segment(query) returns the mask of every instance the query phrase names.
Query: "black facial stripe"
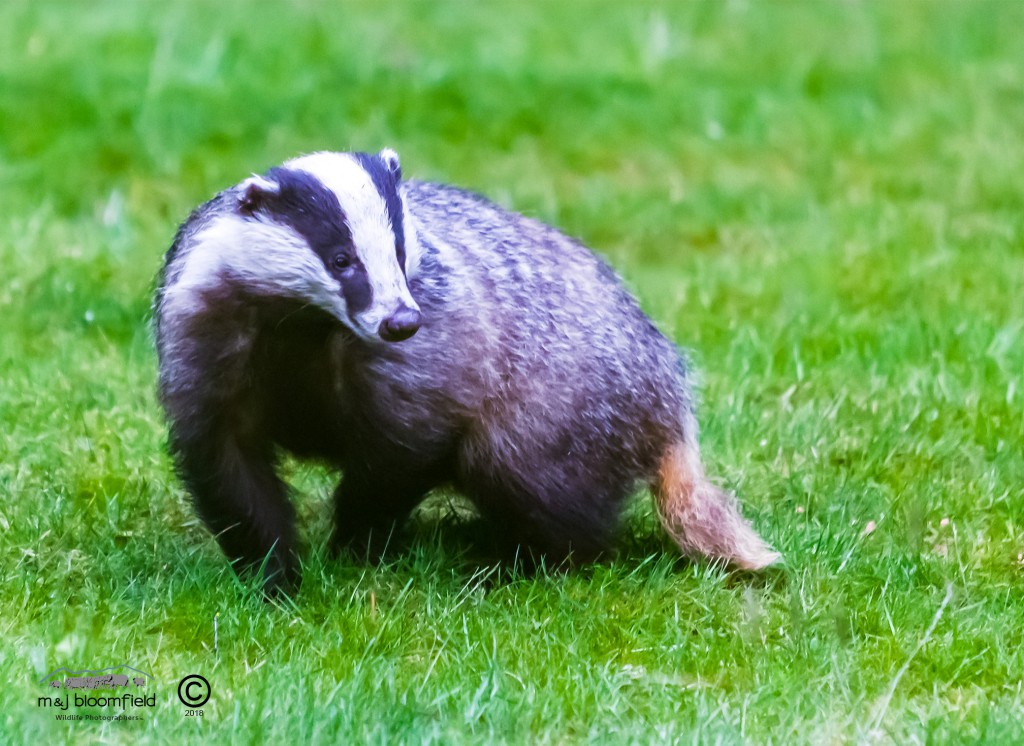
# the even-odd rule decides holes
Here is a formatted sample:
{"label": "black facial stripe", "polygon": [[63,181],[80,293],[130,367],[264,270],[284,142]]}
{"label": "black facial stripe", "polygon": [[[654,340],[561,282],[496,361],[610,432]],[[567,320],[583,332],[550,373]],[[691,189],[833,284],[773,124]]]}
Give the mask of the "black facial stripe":
{"label": "black facial stripe", "polygon": [[395,238],[396,254],[400,267],[405,271],[405,248],[402,203],[397,190],[398,184],[395,176],[384,162],[378,155],[365,153],[354,153],[353,155],[370,177],[374,185],[385,204]]}
{"label": "black facial stripe", "polygon": [[276,221],[294,228],[320,257],[329,273],[334,255],[341,251],[354,252],[351,233],[337,196],[312,175],[302,171],[274,167],[267,174],[267,178],[280,185],[279,193],[265,196],[260,210]]}
{"label": "black facial stripe", "polygon": [[[312,175],[302,171],[283,168],[273,168],[265,176],[279,185],[279,192],[264,194],[260,200],[258,211],[276,222],[290,226],[304,238],[321,259],[329,275],[339,282],[349,316],[354,320],[354,315],[368,308],[372,301],[372,290],[366,270],[356,255],[350,228],[347,223],[346,216],[335,194]],[[334,263],[339,253],[348,256],[348,268],[342,269]]]}
{"label": "black facial stripe", "polygon": [[404,276],[405,273],[405,267],[406,255],[404,242],[396,242],[396,257]]}
{"label": "black facial stripe", "polygon": [[372,292],[367,272],[361,263],[357,263],[351,270],[339,278],[349,317],[354,319],[353,315],[368,308],[372,299]]}

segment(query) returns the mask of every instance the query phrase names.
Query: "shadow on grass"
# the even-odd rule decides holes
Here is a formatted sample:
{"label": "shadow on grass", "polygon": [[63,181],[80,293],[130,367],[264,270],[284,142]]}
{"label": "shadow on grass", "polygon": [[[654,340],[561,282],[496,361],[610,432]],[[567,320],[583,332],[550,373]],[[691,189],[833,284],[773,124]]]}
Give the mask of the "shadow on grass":
{"label": "shadow on grass", "polygon": [[[634,508],[625,515],[615,547],[596,560],[588,563],[558,562],[511,545],[500,526],[483,519],[457,497],[442,496],[427,501],[406,524],[392,533],[382,554],[376,557],[365,551],[347,549],[333,555],[327,545],[327,522],[316,518],[308,528],[310,540],[298,549],[303,581],[291,594],[277,592],[266,598],[259,574],[236,575],[208,533],[200,543],[186,542],[168,550],[169,554],[148,557],[153,563],[140,577],[163,577],[172,596],[189,595],[216,587],[238,599],[260,598],[294,611],[296,599],[317,597],[319,587],[330,597],[343,596],[371,577],[402,585],[410,582],[473,584],[487,592],[526,583],[551,581],[557,583],[569,578],[581,582],[602,582],[610,575],[637,578],[673,576],[728,588],[776,590],[786,587],[792,569],[784,566],[761,572],[733,571],[723,565],[682,556],[651,514]],[[125,561],[133,566],[138,559]]]}
{"label": "shadow on grass", "polygon": [[593,561],[554,560],[524,547],[510,544],[502,529],[459,503],[449,502],[432,504],[427,509],[418,511],[406,525],[395,530],[389,538],[385,551],[377,558],[364,551],[345,550],[332,558],[323,546],[314,551],[328,566],[365,570],[369,568],[413,576],[421,576],[443,572],[471,579],[486,575],[485,587],[491,589],[523,581],[570,576],[584,580],[601,571],[611,570],[629,575],[666,562],[673,573],[718,579],[725,587],[783,588],[788,581],[790,569],[783,565],[758,572],[731,569],[721,564],[684,556],[649,516],[631,514],[624,521],[617,541],[611,549]]}

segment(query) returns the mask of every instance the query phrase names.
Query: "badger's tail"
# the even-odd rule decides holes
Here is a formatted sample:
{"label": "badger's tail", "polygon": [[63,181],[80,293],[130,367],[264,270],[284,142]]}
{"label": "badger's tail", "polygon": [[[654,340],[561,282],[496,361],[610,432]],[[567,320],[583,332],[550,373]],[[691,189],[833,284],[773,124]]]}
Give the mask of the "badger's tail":
{"label": "badger's tail", "polygon": [[735,496],[709,482],[704,473],[696,440],[696,422],[689,416],[684,438],[672,444],[663,453],[657,477],[653,486],[654,499],[663,526],[684,553],[723,560],[742,569],[759,570],[780,561],[781,555],[762,539],[742,516]]}

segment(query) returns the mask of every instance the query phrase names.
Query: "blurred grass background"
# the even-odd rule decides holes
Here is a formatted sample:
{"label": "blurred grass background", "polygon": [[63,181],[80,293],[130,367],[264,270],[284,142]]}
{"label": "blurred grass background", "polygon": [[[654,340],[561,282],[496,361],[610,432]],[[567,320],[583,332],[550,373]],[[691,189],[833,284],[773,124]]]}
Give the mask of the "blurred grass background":
{"label": "blurred grass background", "polygon": [[[0,718],[1,741],[23,743],[54,735],[89,742],[179,742],[183,737],[237,743],[292,737],[315,742],[368,741],[1011,743],[1024,740],[1022,576],[1024,572],[1024,240],[1024,5],[1012,2],[363,3],[9,2],[0,7],[0,588],[0,665],[12,695]],[[315,468],[291,465],[310,558],[295,606],[267,607],[234,580],[170,471],[154,390],[155,366],[147,320],[153,279],[176,226],[193,206],[225,186],[303,151],[398,149],[406,175],[466,186],[578,236],[613,261],[660,326],[693,352],[702,382],[704,444],[713,471],[739,492],[755,522],[787,557],[787,571],[758,582],[675,560],[639,501],[621,559],[572,576],[497,581],[462,555],[456,531],[427,521],[406,557],[376,569],[322,558],[330,478]],[[59,723],[36,706],[37,680],[56,667],[101,667],[123,661],[155,674],[159,705],[141,724]],[[179,677],[206,674],[215,690],[202,721],[184,718],[174,692]],[[219,651],[212,651],[213,615],[220,614]]]}

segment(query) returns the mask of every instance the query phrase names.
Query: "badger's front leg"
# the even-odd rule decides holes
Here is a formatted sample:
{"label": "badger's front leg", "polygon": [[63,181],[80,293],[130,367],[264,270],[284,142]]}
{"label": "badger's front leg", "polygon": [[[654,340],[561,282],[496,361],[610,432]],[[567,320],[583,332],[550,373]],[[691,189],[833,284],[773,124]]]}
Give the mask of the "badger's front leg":
{"label": "badger's front leg", "polygon": [[192,496],[197,512],[212,532],[239,575],[262,571],[266,591],[288,591],[299,582],[298,564],[293,553],[295,537],[294,514],[285,486],[275,472],[275,449],[267,424],[267,404],[253,356],[258,327],[256,311],[245,299],[229,295],[219,296],[186,290],[166,293],[162,301],[163,322],[158,330],[158,348],[161,354],[160,396],[168,418],[170,433],[169,444],[178,472]]}
{"label": "badger's front leg", "polygon": [[294,510],[287,497],[286,488],[275,472],[273,451],[270,444],[249,436],[242,436],[224,425],[184,436],[172,432],[172,449],[176,456],[179,473],[191,492],[199,515],[214,534],[222,549],[241,576],[261,571],[266,592],[289,591],[299,584],[299,568],[294,554],[295,532]]}

